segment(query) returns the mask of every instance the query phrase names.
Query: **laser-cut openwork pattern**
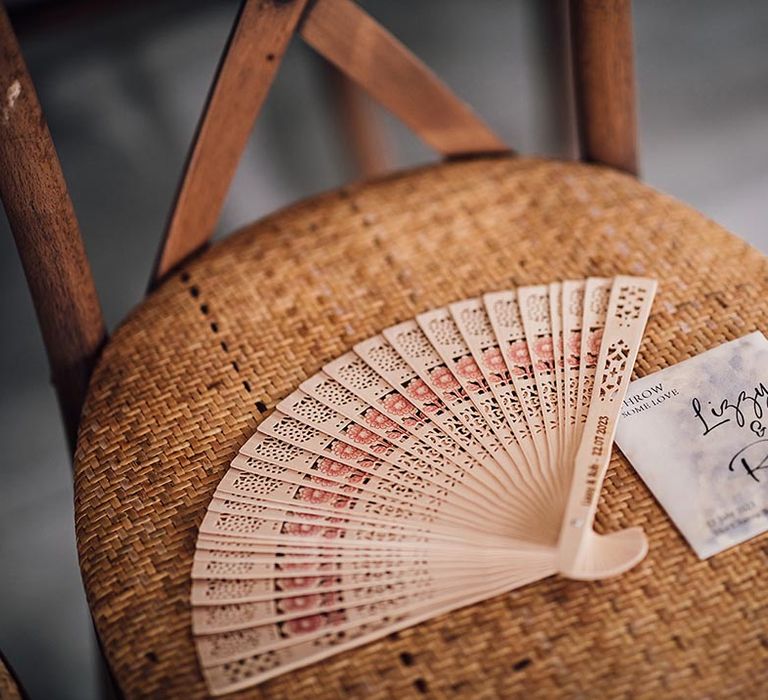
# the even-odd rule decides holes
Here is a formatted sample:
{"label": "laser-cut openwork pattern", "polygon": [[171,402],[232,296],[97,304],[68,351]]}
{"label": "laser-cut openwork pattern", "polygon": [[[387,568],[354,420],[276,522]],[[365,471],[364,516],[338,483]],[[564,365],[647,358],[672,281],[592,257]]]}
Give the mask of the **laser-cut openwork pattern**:
{"label": "laser-cut openwork pattern", "polygon": [[647,294],[647,290],[641,286],[629,284],[621,287],[619,291],[619,297],[616,306],[616,317],[620,326],[624,327],[640,317]]}
{"label": "laser-cut openwork pattern", "polygon": [[[623,339],[619,339],[609,345],[606,352],[606,365],[603,371],[599,392],[601,400],[605,400],[611,398],[617,394],[623,381],[626,381],[626,366],[631,353],[631,349]],[[624,325],[621,321],[620,324]]]}
{"label": "laser-cut openwork pattern", "polygon": [[574,578],[596,579],[622,572],[644,556],[644,539],[625,538],[608,545],[592,531],[584,499],[573,496],[601,479],[610,454],[597,466],[589,448],[599,431],[601,441],[611,438],[655,290],[652,280],[621,277],[524,287],[457,302],[386,329],[330,363],[278,403],[241,450],[217,488],[201,526],[192,573],[193,623],[201,665],[212,692],[218,693],[247,686],[423,620],[559,572]]}

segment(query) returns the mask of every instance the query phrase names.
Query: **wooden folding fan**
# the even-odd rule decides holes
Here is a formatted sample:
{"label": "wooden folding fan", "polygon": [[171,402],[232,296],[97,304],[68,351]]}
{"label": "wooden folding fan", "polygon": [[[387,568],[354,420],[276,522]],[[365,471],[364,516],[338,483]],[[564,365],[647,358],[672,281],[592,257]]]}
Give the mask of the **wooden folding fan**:
{"label": "wooden folding fan", "polygon": [[598,579],[622,573],[646,556],[647,541],[639,528],[598,536],[592,526],[601,486],[608,465],[616,423],[654,295],[654,280],[619,277],[557,283],[496,292],[423,313],[359,344],[323,368],[282,401],[242,448],[217,488],[201,527],[192,574],[193,623],[201,665],[213,694],[245,687],[448,611],[488,598],[557,573],[573,579]]}

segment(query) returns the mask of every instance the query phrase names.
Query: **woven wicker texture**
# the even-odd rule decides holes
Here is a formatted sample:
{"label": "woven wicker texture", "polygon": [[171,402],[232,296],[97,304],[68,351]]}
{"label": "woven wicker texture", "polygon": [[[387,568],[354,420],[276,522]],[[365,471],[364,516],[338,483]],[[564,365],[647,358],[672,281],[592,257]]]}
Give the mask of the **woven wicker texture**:
{"label": "woven wicker texture", "polygon": [[0,700],[20,700],[24,697],[13,675],[10,670],[6,665],[1,655],[0,657]]}
{"label": "woven wicker texture", "polygon": [[[768,262],[759,253],[694,211],[624,175],[602,168],[537,160],[488,159],[432,167],[313,199],[278,213],[228,238],[174,276],[128,318],[110,342],[92,381],[76,456],[76,513],[79,553],[89,600],[108,658],[127,696],[201,697],[205,694],[192,643],[188,599],[196,529],[218,480],[264,413],[304,379],[354,343],[426,309],[491,290],[561,278],[627,273],[658,277],[660,287],[635,371],[647,374],[768,324]],[[601,532],[640,524],[651,538],[648,560],[623,577],[593,584],[554,578],[437,619],[362,648],[274,680],[242,696],[395,698],[425,694],[435,697],[727,697],[768,686],[768,592],[765,581],[768,540],[764,536],[700,563],[621,456],[614,455],[597,520]]]}

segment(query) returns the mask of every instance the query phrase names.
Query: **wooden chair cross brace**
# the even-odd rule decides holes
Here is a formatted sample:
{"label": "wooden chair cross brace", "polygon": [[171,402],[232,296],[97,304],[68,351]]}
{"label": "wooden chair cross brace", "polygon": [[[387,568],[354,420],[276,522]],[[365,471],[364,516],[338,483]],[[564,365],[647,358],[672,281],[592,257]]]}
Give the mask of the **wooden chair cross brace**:
{"label": "wooden chair cross brace", "polygon": [[[239,160],[290,39],[295,33],[410,127],[427,144],[446,158],[511,151],[507,146],[413,54],[351,0],[245,0],[238,14],[200,121],[150,281],[150,288],[156,287],[173,269],[208,245]],[[107,336],[96,292],[77,223],[51,138],[7,15],[0,10],[0,74],[3,105],[0,126],[0,191],[35,303],[70,444],[74,448],[78,422],[92,368]],[[583,160],[603,163],[636,173],[630,0],[571,0],[570,9],[573,38],[573,58]]]}

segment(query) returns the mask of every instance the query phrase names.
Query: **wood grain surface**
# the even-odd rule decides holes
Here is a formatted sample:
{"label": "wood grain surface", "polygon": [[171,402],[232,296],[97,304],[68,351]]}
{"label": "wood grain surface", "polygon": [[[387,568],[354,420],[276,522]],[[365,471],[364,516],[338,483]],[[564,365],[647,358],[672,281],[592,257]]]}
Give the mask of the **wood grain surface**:
{"label": "wood grain surface", "polygon": [[213,233],[241,156],[285,51],[308,0],[247,0],[243,5],[224,53],[197,131],[156,263],[151,284],[156,284],[167,272],[206,244]]}
{"label": "wood grain surface", "polygon": [[428,145],[445,156],[509,152],[509,148],[410,51],[351,0],[317,0],[301,26],[301,35],[317,51],[364,88],[378,101],[404,122]]}
{"label": "wood grain surface", "polygon": [[571,15],[573,58],[581,160],[605,164],[636,175],[638,171],[632,29],[631,0],[571,0]]}
{"label": "wood grain surface", "polygon": [[0,4],[0,194],[21,258],[42,332],[70,446],[74,450],[77,427],[92,368],[107,336],[94,282],[85,252],[79,228],[54,146],[31,80],[6,13]]}

